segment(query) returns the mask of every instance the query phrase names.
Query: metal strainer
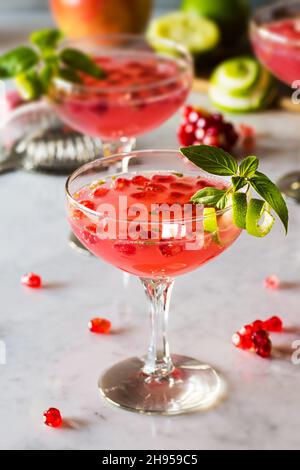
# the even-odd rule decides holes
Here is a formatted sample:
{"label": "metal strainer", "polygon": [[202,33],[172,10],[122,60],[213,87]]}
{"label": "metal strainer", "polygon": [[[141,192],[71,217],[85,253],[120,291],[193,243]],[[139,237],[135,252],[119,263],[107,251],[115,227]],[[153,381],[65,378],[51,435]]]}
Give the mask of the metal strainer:
{"label": "metal strainer", "polygon": [[45,171],[55,173],[69,173],[82,164],[98,158],[101,153],[101,143],[99,139],[85,136],[63,124],[51,108],[44,102],[40,102],[24,105],[12,112],[0,128],[0,173],[23,168],[27,170]]}

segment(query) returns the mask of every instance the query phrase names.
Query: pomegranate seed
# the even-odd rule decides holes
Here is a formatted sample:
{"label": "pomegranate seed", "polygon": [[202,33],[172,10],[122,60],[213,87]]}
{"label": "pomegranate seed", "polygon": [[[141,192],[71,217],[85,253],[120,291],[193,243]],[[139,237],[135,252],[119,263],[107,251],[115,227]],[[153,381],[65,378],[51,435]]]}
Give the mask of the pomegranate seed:
{"label": "pomegranate seed", "polygon": [[95,208],[95,206],[93,202],[89,200],[81,200],[83,201],[79,201],[80,204],[89,209],[94,210]]}
{"label": "pomegranate seed", "polygon": [[279,278],[275,275],[270,275],[272,276],[268,276],[264,281],[264,286],[268,289],[275,290],[279,289],[280,285],[280,281]]}
{"label": "pomegranate seed", "polygon": [[181,113],[184,118],[188,118],[189,114],[193,111],[193,107],[188,105],[184,106],[183,106],[181,110]]}
{"label": "pomegranate seed", "polygon": [[200,144],[203,139],[205,135],[205,130],[202,128],[197,128],[195,131],[195,136],[197,140],[197,142],[198,140]]}
{"label": "pomegranate seed", "polygon": [[206,131],[206,135],[209,136],[218,136],[220,132],[220,129],[216,126],[213,126],[209,127]]}
{"label": "pomegranate seed", "polygon": [[147,178],[141,175],[137,175],[132,178],[132,183],[139,186],[144,186],[151,181]]}
{"label": "pomegranate seed", "polygon": [[195,110],[192,110],[189,114],[187,118],[190,123],[195,123],[199,120],[202,115],[199,111]]}
{"label": "pomegranate seed", "polygon": [[242,122],[239,126],[239,129],[241,137],[250,137],[254,136],[256,132],[254,128],[248,125],[242,124]]}
{"label": "pomegranate seed", "polygon": [[93,193],[93,196],[97,198],[98,197],[102,197],[106,195],[110,190],[109,188],[105,187],[99,187],[98,189],[97,187]]}
{"label": "pomegranate seed", "polygon": [[21,283],[26,286],[32,288],[40,288],[42,284],[42,281],[40,276],[34,273],[31,272],[23,275],[22,275],[21,279]]}
{"label": "pomegranate seed", "polygon": [[82,231],[81,232],[81,237],[84,242],[91,245],[95,244],[99,241],[97,236],[92,233],[91,234],[87,226],[87,229]]}
{"label": "pomegranate seed", "polygon": [[273,316],[263,322],[264,329],[270,332],[281,332],[283,329],[283,323],[281,319],[277,316]]}
{"label": "pomegranate seed", "polygon": [[180,126],[177,132],[177,134],[180,144],[184,146],[188,146],[193,144],[194,138],[194,126],[190,124],[186,125],[184,124]]}
{"label": "pomegranate seed", "polygon": [[129,180],[125,178],[118,178],[115,182],[114,186],[116,190],[121,190],[130,185],[130,180]]}
{"label": "pomegranate seed", "polygon": [[114,243],[113,247],[122,254],[127,255],[134,255],[136,252],[136,248],[134,244],[132,243],[121,242],[117,242],[115,243]]}
{"label": "pomegranate seed", "polygon": [[44,422],[47,426],[56,428],[61,426],[62,424],[62,419],[61,414],[59,410],[55,408],[50,408],[44,412],[43,415]]}
{"label": "pomegranate seed", "polygon": [[183,251],[183,246],[178,244],[179,243],[160,243],[159,245],[159,249],[162,255],[166,257],[171,257],[176,255]]}
{"label": "pomegranate seed", "polygon": [[203,138],[203,143],[206,145],[218,147],[220,146],[220,141],[218,136],[205,135],[204,140]]}
{"label": "pomegranate seed", "polygon": [[108,334],[110,330],[111,326],[111,322],[109,320],[96,317],[98,318],[91,319],[88,323],[88,327],[91,332],[99,334]]}
{"label": "pomegranate seed", "polygon": [[139,191],[141,192],[138,192],[130,194],[131,197],[135,199],[144,199],[145,197],[145,192],[143,191]]}
{"label": "pomegranate seed", "polygon": [[156,183],[170,183],[176,180],[176,177],[173,175],[153,175],[152,177],[152,181],[154,181]]}
{"label": "pomegranate seed", "polygon": [[232,337],[232,343],[237,347],[246,350],[252,349],[253,345],[253,343],[250,335],[244,335],[239,332],[236,332]]}
{"label": "pomegranate seed", "polygon": [[173,200],[177,200],[183,198],[185,195],[183,193],[175,191],[172,191],[170,194],[170,198]]}
{"label": "pomegranate seed", "polygon": [[147,188],[145,188],[147,192],[152,192],[156,193],[163,192],[167,189],[166,186],[162,185],[163,184],[150,183],[150,184],[145,187]]}
{"label": "pomegranate seed", "polygon": [[193,190],[193,186],[187,183],[181,182],[174,182],[170,184],[170,187],[174,189],[185,190]]}
{"label": "pomegranate seed", "polygon": [[253,333],[254,332],[255,332],[259,330],[263,330],[264,328],[264,322],[260,320],[255,320],[251,325]]}
{"label": "pomegranate seed", "polygon": [[272,344],[270,340],[267,332],[263,330],[259,330],[259,331],[254,332],[252,337],[255,350],[256,354],[260,356],[265,358],[270,356],[272,347]]}

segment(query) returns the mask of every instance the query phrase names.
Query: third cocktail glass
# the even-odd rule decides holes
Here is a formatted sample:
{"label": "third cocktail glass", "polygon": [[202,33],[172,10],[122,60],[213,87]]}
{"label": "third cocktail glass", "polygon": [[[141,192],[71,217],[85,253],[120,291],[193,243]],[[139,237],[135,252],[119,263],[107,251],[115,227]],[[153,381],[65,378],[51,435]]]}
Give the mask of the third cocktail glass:
{"label": "third cocktail glass", "polygon": [[[258,9],[253,18],[251,25],[251,38],[254,50],[259,60],[277,77],[289,86],[296,88],[300,86],[300,0],[288,0]],[[283,193],[300,204],[300,171],[295,171],[282,177],[279,182],[279,186]]]}

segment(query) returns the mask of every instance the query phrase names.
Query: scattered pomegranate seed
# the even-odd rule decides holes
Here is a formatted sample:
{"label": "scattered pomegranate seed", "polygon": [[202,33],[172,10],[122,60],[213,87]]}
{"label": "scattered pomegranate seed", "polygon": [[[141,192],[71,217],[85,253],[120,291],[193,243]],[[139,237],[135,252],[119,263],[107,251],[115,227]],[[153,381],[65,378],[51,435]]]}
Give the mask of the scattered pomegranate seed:
{"label": "scattered pomegranate seed", "polygon": [[99,334],[108,334],[110,330],[111,326],[111,322],[109,320],[96,317],[98,318],[91,319],[88,323],[88,327],[91,332]]}
{"label": "scattered pomegranate seed", "polygon": [[263,325],[264,329],[270,332],[281,332],[283,329],[283,323],[281,319],[277,316],[273,316],[263,322]]}
{"label": "scattered pomegranate seed", "polygon": [[34,273],[30,272],[23,275],[22,275],[21,279],[21,283],[26,286],[32,288],[40,288],[42,284],[42,281],[40,276]]}
{"label": "scattered pomegranate seed", "polygon": [[152,181],[156,183],[170,183],[176,180],[176,177],[173,175],[153,175],[152,177]]}
{"label": "scattered pomegranate seed", "polygon": [[144,199],[145,197],[145,191],[141,191],[137,192],[130,194],[131,197],[135,199]]}
{"label": "scattered pomegranate seed", "polygon": [[119,178],[115,181],[114,186],[116,190],[120,190],[124,189],[124,188],[129,186],[131,182],[129,179],[123,178]]}
{"label": "scattered pomegranate seed", "polygon": [[255,350],[256,354],[257,354],[262,357],[266,358],[270,356],[271,355],[272,345],[271,341],[270,341],[268,333],[264,330],[259,330],[255,332],[254,332],[252,337]]}
{"label": "scattered pomegranate seed", "polygon": [[159,249],[163,256],[167,257],[171,257],[176,255],[183,251],[183,246],[177,243],[168,243],[164,242],[166,243],[160,243],[159,245]]}
{"label": "scattered pomegranate seed", "polygon": [[93,196],[97,198],[98,197],[102,197],[106,195],[110,190],[109,188],[105,187],[98,187],[100,188],[96,188],[93,193]]}
{"label": "scattered pomegranate seed", "polygon": [[90,232],[88,226],[87,229],[82,231],[81,232],[81,236],[83,241],[87,243],[93,245],[91,244],[96,244],[99,240],[97,236]]}
{"label": "scattered pomegranate seed", "polygon": [[177,191],[173,191],[171,192],[169,197],[174,201],[178,200],[185,196],[183,193]]}
{"label": "scattered pomegranate seed", "polygon": [[239,127],[239,131],[241,138],[241,144],[245,151],[246,150],[250,150],[254,148],[256,144],[256,133],[254,128],[250,126],[244,124],[240,124]]}
{"label": "scattered pomegranate seed", "polygon": [[95,206],[93,202],[89,200],[81,200],[83,201],[79,201],[80,204],[89,209],[94,210],[95,208]]}
{"label": "scattered pomegranate seed", "polygon": [[253,333],[254,332],[259,330],[263,330],[264,328],[264,322],[260,320],[255,320],[251,325]]}
{"label": "scattered pomegranate seed", "polygon": [[55,408],[50,408],[44,412],[43,416],[44,422],[47,426],[56,428],[61,426],[62,424],[62,419],[61,414],[59,410]]}
{"label": "scattered pomegranate seed", "polygon": [[268,289],[275,290],[279,289],[280,285],[280,281],[278,277],[276,275],[272,275],[267,277],[266,277],[264,281],[264,286]]}
{"label": "scattered pomegranate seed", "polygon": [[251,337],[251,335],[244,335],[239,332],[236,332],[232,337],[232,343],[237,347],[242,349],[247,350],[251,349],[253,347],[253,343]]}
{"label": "scattered pomegranate seed", "polygon": [[166,186],[162,185],[163,184],[150,183],[150,184],[145,187],[147,188],[145,188],[147,192],[151,192],[155,193],[159,192],[163,192],[167,189]]}
{"label": "scattered pomegranate seed", "polygon": [[141,175],[137,175],[132,178],[132,183],[139,186],[143,187],[144,186],[151,181],[147,178]]}
{"label": "scattered pomegranate seed", "polygon": [[136,247],[133,243],[119,242],[115,242],[113,246],[116,250],[125,255],[134,255],[136,252]]}

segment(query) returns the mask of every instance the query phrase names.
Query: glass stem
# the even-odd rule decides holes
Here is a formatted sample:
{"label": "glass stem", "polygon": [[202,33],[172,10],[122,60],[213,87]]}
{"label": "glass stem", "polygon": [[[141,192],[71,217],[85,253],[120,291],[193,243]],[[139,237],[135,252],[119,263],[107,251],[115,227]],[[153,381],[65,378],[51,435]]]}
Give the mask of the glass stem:
{"label": "glass stem", "polygon": [[124,153],[132,151],[135,147],[136,139],[134,138],[121,137],[121,138],[114,140],[102,140],[103,155],[106,157],[116,154],[120,153]]}
{"label": "glass stem", "polygon": [[154,280],[141,278],[142,283],[150,306],[151,330],[151,337],[148,352],[143,369],[144,374],[161,377],[168,375],[174,369],[169,350],[167,335],[168,315],[171,293],[174,282],[172,279],[164,280]]}

